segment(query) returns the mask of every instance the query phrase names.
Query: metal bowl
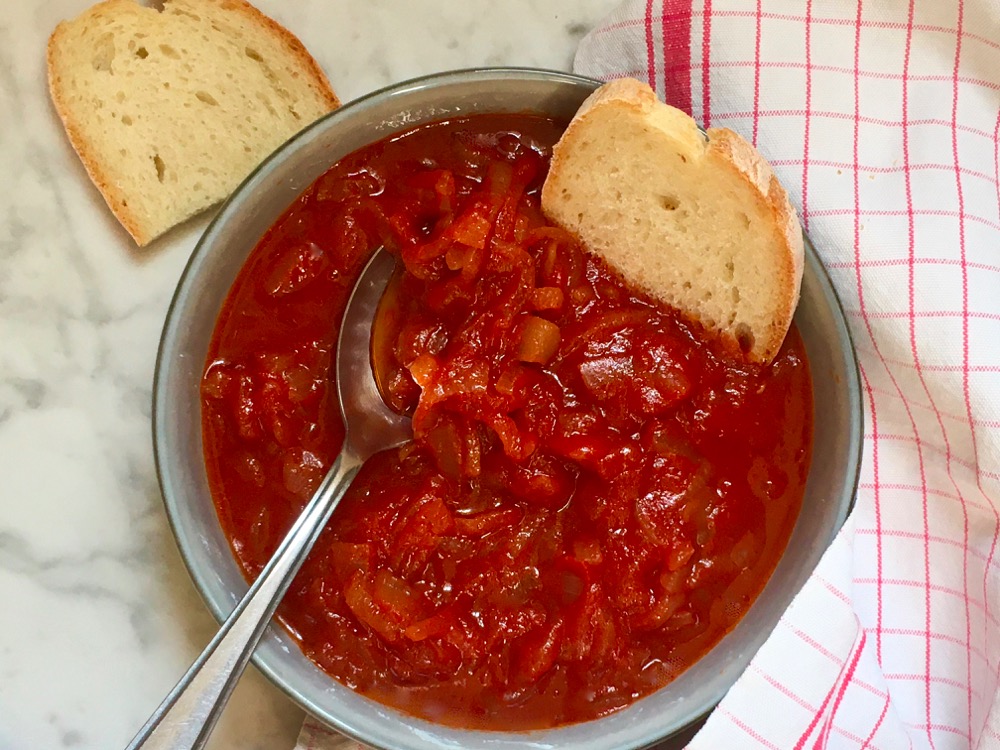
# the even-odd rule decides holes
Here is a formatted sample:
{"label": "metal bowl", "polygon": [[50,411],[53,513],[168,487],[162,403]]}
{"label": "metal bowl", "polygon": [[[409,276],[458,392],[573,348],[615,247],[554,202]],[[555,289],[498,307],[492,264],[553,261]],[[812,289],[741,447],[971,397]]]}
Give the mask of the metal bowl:
{"label": "metal bowl", "polygon": [[[157,358],[153,407],[153,432],[157,469],[169,519],[188,570],[212,613],[221,621],[248,589],[219,525],[204,469],[199,386],[215,321],[232,283],[258,240],[301,192],[342,157],[373,141],[424,122],[470,113],[535,111],[567,120],[599,82],[556,72],[521,69],[486,69],[445,73],[414,80],[370,94],[331,113],[279,148],[239,187],[207,229],[184,270],[168,313]],[[333,727],[372,747],[415,750],[536,748],[619,749],[641,748],[674,735],[711,710],[743,671],[817,563],[845,519],[852,503],[859,470],[862,416],[856,360],[840,304],[814,249],[807,241],[801,299],[795,319],[806,346],[814,383],[815,445],[803,506],[786,551],[766,587],[742,621],[708,654],[668,686],[622,710],[595,721],[553,729],[515,733],[460,730],[419,720],[366,698],[337,683],[305,657],[284,629],[272,625],[255,653],[254,664],[298,704]]]}

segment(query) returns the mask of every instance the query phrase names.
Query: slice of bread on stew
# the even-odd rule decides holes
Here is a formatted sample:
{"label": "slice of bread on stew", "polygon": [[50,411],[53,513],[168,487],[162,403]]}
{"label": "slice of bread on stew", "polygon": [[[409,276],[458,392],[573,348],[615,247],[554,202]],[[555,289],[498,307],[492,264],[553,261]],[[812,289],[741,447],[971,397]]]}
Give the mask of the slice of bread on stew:
{"label": "slice of bread on stew", "polygon": [[550,220],[575,234],[589,250],[601,256],[631,284],[736,342],[750,361],[771,362],[783,342],[798,301],[803,265],[803,243],[800,225],[786,193],[761,155],[740,136],[727,129],[709,129],[706,136],[688,115],[659,101],[650,87],[630,78],[604,84],[585,101],[556,146],[542,194],[542,208]]}
{"label": "slice of bread on stew", "polygon": [[111,210],[139,245],[144,245],[171,227],[227,197],[262,159],[295,133],[340,104],[323,72],[296,37],[243,0],[165,0],[161,11],[130,0],[106,0],[56,27],[48,43],[47,60],[50,94],[72,144]]}

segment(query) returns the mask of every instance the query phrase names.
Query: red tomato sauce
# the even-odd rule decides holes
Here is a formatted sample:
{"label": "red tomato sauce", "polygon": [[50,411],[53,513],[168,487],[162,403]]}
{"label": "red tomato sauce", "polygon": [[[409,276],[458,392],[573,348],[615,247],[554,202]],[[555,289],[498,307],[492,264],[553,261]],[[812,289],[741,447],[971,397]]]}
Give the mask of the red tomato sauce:
{"label": "red tomato sauce", "polygon": [[487,729],[528,729],[584,721],[610,713],[663,686],[707,652],[743,615],[777,564],[798,514],[811,456],[813,395],[803,345],[794,327],[772,365],[757,367],[677,313],[628,288],[613,271],[543,219],[538,196],[560,124],[528,115],[471,117],[422,126],[345,157],[301,196],[261,240],[235,282],[217,324],[202,385],[205,462],[222,526],[248,579],[262,568],[336,456],[343,434],[335,401],[332,358],[345,299],[370,251],[382,243],[399,256],[402,267],[377,328],[373,355],[390,403],[413,412],[414,442],[371,458],[342,502],[278,612],[309,658],[338,680],[375,699],[436,722]]}

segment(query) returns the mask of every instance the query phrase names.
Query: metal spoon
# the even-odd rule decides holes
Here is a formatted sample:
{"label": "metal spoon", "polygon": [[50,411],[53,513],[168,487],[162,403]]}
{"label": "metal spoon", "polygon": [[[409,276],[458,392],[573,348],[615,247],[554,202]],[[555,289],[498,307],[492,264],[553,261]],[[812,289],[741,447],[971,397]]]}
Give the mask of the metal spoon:
{"label": "metal spoon", "polygon": [[203,747],[280,601],[340,499],[367,458],[380,451],[401,444],[412,436],[410,420],[391,411],[385,404],[377,388],[370,360],[371,328],[380,298],[396,263],[391,255],[380,248],[366,265],[348,301],[343,319],[336,355],[337,392],[346,429],[342,450],[314,495],[274,555],[204,651],[128,746],[128,750],[185,750]]}

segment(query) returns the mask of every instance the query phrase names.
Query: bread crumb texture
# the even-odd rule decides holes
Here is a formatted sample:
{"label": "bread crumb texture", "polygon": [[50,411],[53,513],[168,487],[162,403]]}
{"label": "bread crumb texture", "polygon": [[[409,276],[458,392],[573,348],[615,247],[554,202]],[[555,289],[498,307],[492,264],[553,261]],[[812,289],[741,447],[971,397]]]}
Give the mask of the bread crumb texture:
{"label": "bread crumb texture", "polygon": [[227,197],[261,160],[291,136],[340,104],[322,71],[295,36],[242,0],[166,0],[161,11],[130,0],[106,0],[56,28],[47,45],[50,94],[71,142],[114,214],[141,246],[173,226]]}
{"label": "bread crumb texture", "polygon": [[624,79],[604,85],[586,101],[555,148],[550,172],[543,190],[543,209],[551,220],[575,233],[590,250],[600,255],[633,284],[736,342],[751,360],[769,362],[780,348],[797,304],[802,271],[803,244],[800,226],[786,194],[763,159],[745,140],[728,130],[709,130],[706,137],[689,115],[659,102],[651,89],[638,81]]}

